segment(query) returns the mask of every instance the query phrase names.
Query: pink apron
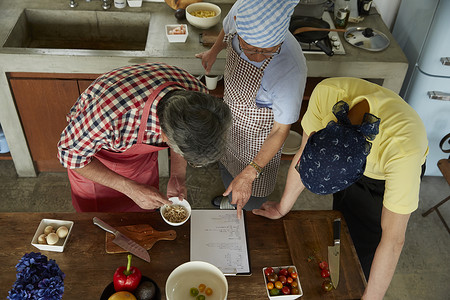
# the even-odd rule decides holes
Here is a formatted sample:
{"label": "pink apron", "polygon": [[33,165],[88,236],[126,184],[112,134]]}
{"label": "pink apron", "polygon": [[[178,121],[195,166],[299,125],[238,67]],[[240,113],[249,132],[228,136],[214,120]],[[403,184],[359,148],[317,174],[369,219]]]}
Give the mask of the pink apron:
{"label": "pink apron", "polygon": [[[138,135],[137,143],[132,146],[124,152],[119,153],[106,150],[101,150],[95,154],[95,158],[99,159],[106,167],[119,174],[140,183],[149,185],[159,189],[158,155],[157,151],[168,148],[169,147],[161,147],[144,144],[143,140],[150,109],[154,100],[163,89],[170,85],[177,84],[174,82],[169,82],[160,86],[154,90],[145,104]],[[73,207],[79,212],[95,212],[99,211],[108,212],[133,212],[146,211],[138,206],[135,202],[122,193],[110,188],[92,181],[80,175],[71,169],[67,169],[71,186]]]}
{"label": "pink apron", "polygon": [[[270,132],[273,126],[274,118],[272,109],[268,108],[259,108],[256,104],[256,98],[264,73],[265,69],[272,59],[272,56],[266,59],[259,68],[241,58],[232,47],[232,41],[234,34],[224,37],[228,44],[227,49],[228,56],[224,75],[225,83],[224,100],[229,106],[232,112],[233,118],[233,123],[229,132],[226,152],[221,162],[234,178],[251,162],[258,153]],[[263,173],[259,178],[254,180],[252,187],[252,196],[257,197],[266,197],[274,190],[281,156],[281,148],[278,152],[264,168]]]}

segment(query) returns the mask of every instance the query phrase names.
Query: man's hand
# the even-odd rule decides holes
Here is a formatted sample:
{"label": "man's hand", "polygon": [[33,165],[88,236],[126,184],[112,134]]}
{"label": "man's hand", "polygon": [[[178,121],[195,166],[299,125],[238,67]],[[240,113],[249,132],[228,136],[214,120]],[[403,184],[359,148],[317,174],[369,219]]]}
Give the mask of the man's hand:
{"label": "man's hand", "polygon": [[251,196],[252,188],[252,184],[256,176],[256,171],[251,166],[246,168],[239,174],[238,174],[230,184],[227,189],[223,194],[223,196],[228,196],[232,191],[232,200],[231,204],[236,205],[237,211],[237,216],[240,220],[242,213],[242,209],[247,203]]}
{"label": "man's hand", "polygon": [[253,214],[263,216],[270,219],[278,219],[284,216],[285,215],[281,213],[281,208],[279,203],[277,202],[271,201],[267,201],[258,209],[254,209],[252,210]]}
{"label": "man's hand", "polygon": [[196,54],[195,55],[196,58],[200,58],[202,61],[202,65],[204,68],[207,75],[210,73],[212,67],[216,60],[217,55],[210,49],[209,50]]}
{"label": "man's hand", "polygon": [[127,195],[130,198],[141,208],[150,210],[159,208],[165,204],[172,204],[167,198],[160,194],[158,190],[154,187],[147,185],[134,182],[133,181],[130,191]]}

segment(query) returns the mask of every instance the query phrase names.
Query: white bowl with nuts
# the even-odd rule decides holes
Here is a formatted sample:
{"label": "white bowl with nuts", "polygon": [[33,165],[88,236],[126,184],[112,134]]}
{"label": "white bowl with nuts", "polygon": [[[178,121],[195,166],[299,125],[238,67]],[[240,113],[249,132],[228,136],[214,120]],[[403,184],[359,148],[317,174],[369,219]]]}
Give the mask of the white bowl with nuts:
{"label": "white bowl with nuts", "polygon": [[69,221],[50,219],[42,219],[31,242],[32,245],[40,250],[49,251],[59,252],[63,252],[66,244],[71,232],[74,223],[73,221]]}

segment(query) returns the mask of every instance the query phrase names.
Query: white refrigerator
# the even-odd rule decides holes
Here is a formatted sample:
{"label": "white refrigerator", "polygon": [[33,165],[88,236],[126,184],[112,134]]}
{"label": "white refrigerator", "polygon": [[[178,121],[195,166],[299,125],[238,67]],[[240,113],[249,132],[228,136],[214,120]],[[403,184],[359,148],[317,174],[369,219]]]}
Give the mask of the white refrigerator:
{"label": "white refrigerator", "polygon": [[407,56],[409,63],[409,68],[400,94],[417,112],[423,121],[426,128],[430,151],[427,159],[425,176],[442,176],[437,166],[438,159],[448,158],[448,154],[441,151],[439,143],[444,136],[450,132],[450,0],[402,0],[393,31],[393,35]]}

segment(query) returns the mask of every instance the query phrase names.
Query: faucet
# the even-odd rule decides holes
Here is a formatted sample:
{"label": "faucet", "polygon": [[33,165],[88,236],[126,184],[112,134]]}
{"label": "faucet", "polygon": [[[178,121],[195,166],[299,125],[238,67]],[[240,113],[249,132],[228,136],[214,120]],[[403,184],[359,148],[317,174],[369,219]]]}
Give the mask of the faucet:
{"label": "faucet", "polygon": [[74,8],[78,6],[78,3],[74,0],[70,0],[69,6],[72,8]]}
{"label": "faucet", "polygon": [[109,2],[109,0],[101,0],[103,1],[102,8],[105,10],[109,9],[111,6]]}

